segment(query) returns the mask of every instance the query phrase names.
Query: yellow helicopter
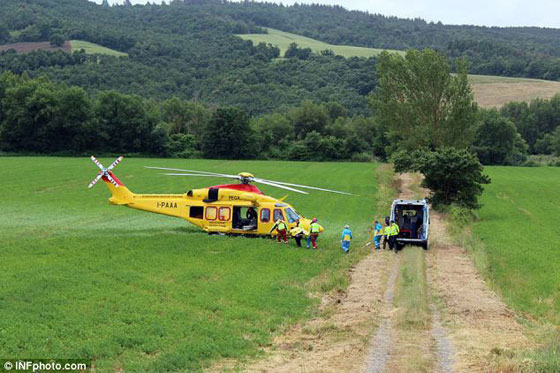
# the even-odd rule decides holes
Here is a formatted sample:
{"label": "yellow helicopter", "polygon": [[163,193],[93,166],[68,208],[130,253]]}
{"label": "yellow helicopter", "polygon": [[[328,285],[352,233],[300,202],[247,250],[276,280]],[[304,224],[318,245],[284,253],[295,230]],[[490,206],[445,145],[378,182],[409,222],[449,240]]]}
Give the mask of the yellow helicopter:
{"label": "yellow helicopter", "polygon": [[351,195],[351,193],[309,186],[263,179],[246,172],[233,175],[202,171],[157,167],[144,166],[151,169],[167,171],[164,175],[179,176],[226,178],[240,180],[240,184],[228,184],[212,186],[206,188],[189,190],[186,194],[134,194],[112,172],[113,168],[123,160],[122,156],[115,160],[107,169],[92,155],[91,159],[101,170],[87,188],[92,187],[101,179],[105,182],[111,194],[109,202],[116,205],[122,205],[135,209],[182,218],[211,234],[232,234],[262,236],[277,235],[271,230],[277,220],[283,220],[290,228],[294,227],[299,219],[299,226],[308,232],[312,221],[299,215],[291,205],[284,202],[285,197],[278,199],[265,195],[255,186],[250,183],[259,183],[303,194],[309,193],[295,188],[310,189],[346,195]]}

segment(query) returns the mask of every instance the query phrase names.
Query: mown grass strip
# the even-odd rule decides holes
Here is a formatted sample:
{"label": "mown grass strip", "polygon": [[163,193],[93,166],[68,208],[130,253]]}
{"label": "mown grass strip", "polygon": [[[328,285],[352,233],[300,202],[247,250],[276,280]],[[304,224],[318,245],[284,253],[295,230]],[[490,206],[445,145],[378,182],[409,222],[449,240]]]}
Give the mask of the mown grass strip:
{"label": "mown grass strip", "polygon": [[426,261],[425,252],[421,247],[407,246],[399,254],[401,256],[401,264],[395,290],[394,304],[398,311],[396,320],[396,324],[399,328],[408,329],[425,329],[429,326],[431,318],[430,311],[428,305],[426,274]]}
{"label": "mown grass strip", "polygon": [[417,372],[428,372],[432,371],[435,363],[433,351],[433,342],[431,330],[431,312],[429,308],[427,280],[426,273],[426,253],[421,247],[407,246],[399,253],[400,259],[400,266],[396,284],[393,304],[396,310],[394,324],[394,329],[397,336],[395,343],[395,356],[393,360],[395,367]]}

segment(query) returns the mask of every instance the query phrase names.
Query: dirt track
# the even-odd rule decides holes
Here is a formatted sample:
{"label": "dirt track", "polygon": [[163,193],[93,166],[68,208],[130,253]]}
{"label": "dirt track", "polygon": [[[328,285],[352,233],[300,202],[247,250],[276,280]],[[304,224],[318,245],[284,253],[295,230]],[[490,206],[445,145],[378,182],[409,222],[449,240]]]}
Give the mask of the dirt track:
{"label": "dirt track", "polygon": [[[514,313],[507,308],[496,294],[486,286],[464,249],[453,244],[449,236],[443,216],[432,211],[430,229],[431,247],[426,256],[427,264],[427,278],[432,314],[431,324],[424,330],[410,332],[394,330],[392,319],[394,312],[392,301],[392,291],[399,263],[398,256],[390,252],[376,252],[367,256],[351,270],[351,282],[346,294],[328,295],[323,298],[321,306],[321,316],[293,328],[276,339],[266,358],[243,368],[247,371],[254,372],[394,372],[432,371],[445,372],[464,372],[501,370],[493,358],[500,355],[502,367],[507,356],[512,352],[529,346],[529,340],[524,336],[522,326],[517,322]],[[414,175],[405,174],[397,176],[401,191],[400,198],[409,199],[426,192],[419,188],[420,177]],[[424,363],[422,370],[410,364],[419,356],[406,356],[413,353],[419,354]],[[437,297],[438,306],[433,302]],[[212,369],[222,370],[223,366]]]}
{"label": "dirt track", "polygon": [[384,295],[387,281],[394,257],[387,255],[369,255],[351,270],[351,283],[346,294],[339,294],[333,297],[329,295],[323,299],[321,307],[323,315],[309,321],[303,326],[298,326],[276,339],[274,350],[270,351],[269,357],[246,368],[249,372],[327,372],[360,371],[367,352],[370,336],[380,321],[380,314],[384,301]]}

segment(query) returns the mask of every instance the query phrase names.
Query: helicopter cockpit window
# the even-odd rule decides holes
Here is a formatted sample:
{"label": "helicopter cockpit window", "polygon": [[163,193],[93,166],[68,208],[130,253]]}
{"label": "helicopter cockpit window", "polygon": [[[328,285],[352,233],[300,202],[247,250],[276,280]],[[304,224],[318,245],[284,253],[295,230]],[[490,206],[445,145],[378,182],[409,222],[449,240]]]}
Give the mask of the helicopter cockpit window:
{"label": "helicopter cockpit window", "polygon": [[282,210],[280,209],[274,209],[274,213],[273,217],[275,222],[279,220],[284,220],[284,216]]}
{"label": "helicopter cockpit window", "polygon": [[286,208],[285,211],[287,215],[289,223],[293,223],[300,219],[300,217],[294,210],[290,208]]}

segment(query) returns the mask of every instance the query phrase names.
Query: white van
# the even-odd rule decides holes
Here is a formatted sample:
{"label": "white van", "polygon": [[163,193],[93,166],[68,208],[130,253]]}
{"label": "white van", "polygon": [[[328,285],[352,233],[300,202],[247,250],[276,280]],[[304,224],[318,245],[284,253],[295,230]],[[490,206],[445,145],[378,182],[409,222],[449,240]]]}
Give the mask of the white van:
{"label": "white van", "polygon": [[421,245],[426,251],[428,248],[429,226],[430,221],[429,214],[429,207],[427,201],[425,200],[394,200],[391,209],[390,219],[395,221],[398,225],[400,230],[397,239],[397,244],[399,248],[405,245],[410,244]]}

